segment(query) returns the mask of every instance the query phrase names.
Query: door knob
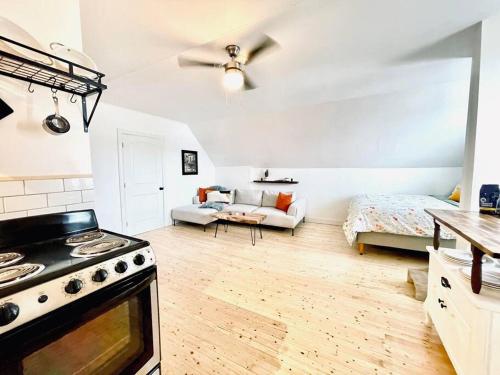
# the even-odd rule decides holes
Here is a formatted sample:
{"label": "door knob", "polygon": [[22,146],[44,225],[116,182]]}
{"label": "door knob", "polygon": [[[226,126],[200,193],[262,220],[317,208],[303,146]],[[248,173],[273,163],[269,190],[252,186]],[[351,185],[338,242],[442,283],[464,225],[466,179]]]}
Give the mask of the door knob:
{"label": "door knob", "polygon": [[162,191],[164,190],[164,187],[159,187],[159,190]]}

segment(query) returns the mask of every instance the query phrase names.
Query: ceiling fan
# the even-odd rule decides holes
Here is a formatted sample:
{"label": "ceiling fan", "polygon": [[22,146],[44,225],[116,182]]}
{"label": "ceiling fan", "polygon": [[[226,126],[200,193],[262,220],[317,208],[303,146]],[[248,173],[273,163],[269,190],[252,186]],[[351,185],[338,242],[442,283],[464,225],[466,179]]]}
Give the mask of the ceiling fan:
{"label": "ceiling fan", "polygon": [[196,67],[200,67],[224,69],[223,85],[228,91],[245,90],[252,90],[258,87],[250,80],[244,68],[265,52],[280,46],[278,43],[265,34],[258,43],[243,57],[240,54],[240,47],[234,44],[226,45],[225,50],[229,56],[230,60],[225,63],[221,63],[206,61],[192,59],[182,56],[178,56],[178,63],[181,68]]}

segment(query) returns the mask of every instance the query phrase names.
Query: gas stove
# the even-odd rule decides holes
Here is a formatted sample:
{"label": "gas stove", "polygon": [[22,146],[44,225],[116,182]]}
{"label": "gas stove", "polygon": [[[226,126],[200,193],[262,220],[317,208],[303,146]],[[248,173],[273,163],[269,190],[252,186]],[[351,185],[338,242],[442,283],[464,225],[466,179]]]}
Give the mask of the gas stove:
{"label": "gas stove", "polygon": [[[141,346],[153,348],[150,359],[141,364],[150,372],[159,362],[159,348],[155,257],[149,243],[143,240],[100,229],[93,209],[80,211],[43,215],[0,222],[0,346],[4,348],[28,340],[23,336],[28,334],[30,340],[46,340],[44,329],[49,321],[55,318],[54,325],[69,335],[72,330],[67,331],[75,317],[63,313],[75,308],[81,315],[73,330],[80,329],[82,316],[86,316],[86,311],[92,311],[103,306],[104,302],[97,302],[103,295],[110,294],[104,301],[112,300],[122,288],[132,291],[147,280],[151,297],[143,301],[145,312],[150,311],[148,318],[151,332],[157,332],[143,337],[153,342]],[[8,360],[0,359],[0,373],[10,373],[5,369],[15,368],[27,358],[17,358],[13,351],[12,365]],[[121,304],[133,308],[125,297],[103,311],[101,315],[111,314]],[[80,369],[82,352],[75,354],[75,372]],[[48,372],[59,372],[67,363],[58,367],[52,363]],[[89,354],[89,362],[95,367],[100,361]],[[133,326],[129,320],[134,316],[129,314],[122,317],[127,325]],[[98,373],[107,373],[103,369],[108,367],[97,367]],[[30,353],[28,347],[15,353]],[[134,341],[134,337],[126,337],[123,342]],[[40,348],[41,343],[37,341],[32,348]],[[65,319],[69,321],[59,328],[60,322]],[[12,374],[24,373],[13,369]],[[51,338],[50,343],[61,339]],[[39,323],[41,331],[35,330]],[[137,373],[142,373],[137,367]]]}

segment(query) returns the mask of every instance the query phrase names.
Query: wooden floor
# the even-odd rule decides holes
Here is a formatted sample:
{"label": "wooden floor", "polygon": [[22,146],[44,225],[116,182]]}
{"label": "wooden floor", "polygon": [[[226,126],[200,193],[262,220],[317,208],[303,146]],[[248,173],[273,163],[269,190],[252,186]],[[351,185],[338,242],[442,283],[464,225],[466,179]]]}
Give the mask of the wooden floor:
{"label": "wooden floor", "polygon": [[174,374],[455,374],[435,330],[423,324],[422,303],[412,299],[412,285],[406,282],[407,267],[427,264],[426,255],[371,248],[362,256],[347,245],[340,227],[307,223],[299,225],[293,238],[288,231],[264,229],[264,240],[257,239],[257,245],[252,248],[248,226],[230,226],[227,234],[222,230],[215,239],[213,226],[204,233],[202,227],[185,224],[145,233],[141,237],[150,240],[158,260],[162,340],[162,373]]}

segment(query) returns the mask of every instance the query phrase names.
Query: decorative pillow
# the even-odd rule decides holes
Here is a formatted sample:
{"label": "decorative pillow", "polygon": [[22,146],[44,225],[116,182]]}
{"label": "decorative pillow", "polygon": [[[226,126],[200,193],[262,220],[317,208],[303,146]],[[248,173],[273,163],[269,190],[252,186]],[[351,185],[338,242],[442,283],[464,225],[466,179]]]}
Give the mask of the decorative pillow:
{"label": "decorative pillow", "polygon": [[213,202],[230,203],[230,198],[229,194],[224,194],[218,191],[212,191],[207,193],[207,197],[206,201],[209,202]]}
{"label": "decorative pillow", "polygon": [[208,188],[204,188],[200,187],[198,190],[198,194],[200,203],[206,202],[207,198],[207,193],[213,191],[213,189]]}
{"label": "decorative pillow", "polygon": [[289,207],[292,203],[293,195],[292,193],[288,194],[282,193],[280,192],[277,199],[276,204],[276,208],[285,212],[287,212]]}
{"label": "decorative pillow", "polygon": [[456,202],[460,202],[461,192],[461,188],[459,184],[458,183],[449,197],[447,198]]}

